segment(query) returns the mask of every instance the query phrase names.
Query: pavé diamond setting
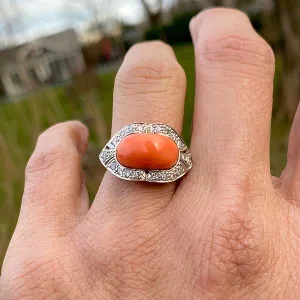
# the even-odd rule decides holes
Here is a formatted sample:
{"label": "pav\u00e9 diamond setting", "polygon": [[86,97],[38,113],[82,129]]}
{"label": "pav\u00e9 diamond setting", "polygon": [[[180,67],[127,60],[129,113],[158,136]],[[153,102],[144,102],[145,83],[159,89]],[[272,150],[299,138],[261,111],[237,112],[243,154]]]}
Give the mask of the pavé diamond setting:
{"label": "pav\u00e9 diamond setting", "polygon": [[[167,183],[175,181],[185,175],[192,167],[192,157],[188,148],[174,129],[168,125],[162,124],[133,123],[126,126],[122,129],[114,136],[109,141],[101,152],[99,156],[100,161],[106,168],[110,172],[121,179],[135,181],[142,181],[160,183]],[[169,139],[174,142],[178,149],[178,154],[176,157],[176,162],[167,169],[144,169],[132,168],[122,165],[118,160],[118,147],[124,139],[130,135],[137,135],[137,141],[141,140],[138,135],[143,136],[143,142],[145,139],[145,134],[149,134],[150,141],[151,139],[150,135],[160,135]],[[159,155],[158,144],[157,146],[155,140],[152,145],[146,138],[147,145],[141,145],[141,151],[135,152],[143,154],[144,159],[147,159],[147,154],[143,153],[147,148],[157,155]],[[163,159],[167,153],[163,153],[158,159]],[[134,145],[135,150],[140,146]],[[155,139],[160,140],[164,143],[164,139]],[[172,149],[173,156],[174,158],[174,149]],[[155,161],[154,164],[145,164],[147,165],[155,165]],[[132,137],[132,143],[135,141]],[[169,150],[163,150],[167,152]]]}

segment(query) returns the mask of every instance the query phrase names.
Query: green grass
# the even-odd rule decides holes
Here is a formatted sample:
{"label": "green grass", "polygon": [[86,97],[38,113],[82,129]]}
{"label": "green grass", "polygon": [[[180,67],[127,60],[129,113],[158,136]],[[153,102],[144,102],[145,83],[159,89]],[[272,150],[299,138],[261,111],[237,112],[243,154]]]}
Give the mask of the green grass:
{"label": "green grass", "polygon": [[[78,119],[86,122],[91,132],[89,149],[84,161],[88,187],[92,199],[96,191],[103,172],[97,158],[97,153],[109,135],[112,113],[112,97],[115,72],[101,76],[99,83],[94,77],[82,79],[81,87],[76,87],[73,93],[64,87],[49,88],[31,95],[21,101],[4,104],[0,106],[0,153],[1,157],[0,180],[0,266],[16,223],[19,211],[24,181],[24,168],[29,157],[34,148],[35,142],[39,134],[48,127],[58,122],[73,119]],[[180,63],[186,71],[188,81],[185,108],[183,136],[185,141],[189,143],[191,135],[191,123],[193,111],[194,87],[195,83],[194,76],[194,68],[193,49],[191,45],[175,46],[175,52]],[[278,176],[285,164],[286,147],[289,125],[273,119],[271,150],[271,166],[274,174]],[[90,80],[95,85],[89,85]]]}

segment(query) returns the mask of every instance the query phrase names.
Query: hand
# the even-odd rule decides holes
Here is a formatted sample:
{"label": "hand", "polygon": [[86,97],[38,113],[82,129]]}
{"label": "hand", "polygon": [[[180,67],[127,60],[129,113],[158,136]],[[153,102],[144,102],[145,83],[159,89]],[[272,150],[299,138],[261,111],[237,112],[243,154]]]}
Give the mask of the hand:
{"label": "hand", "polygon": [[[81,169],[81,160],[87,144],[88,131],[80,122],[69,122],[52,127],[41,135],[26,170],[26,181],[19,221],[6,256],[2,269],[0,298],[4,300],[74,299],[87,300],[137,299],[262,300],[300,299],[300,190],[298,186],[300,179],[300,111],[296,116],[290,139],[287,166],[281,178],[275,178],[270,175],[269,148],[274,56],[269,46],[252,28],[247,17],[241,12],[224,9],[213,9],[201,13],[192,20],[190,28],[195,48],[196,66],[196,94],[191,149],[195,166],[179,184],[152,184],[122,181],[107,172],[90,209]],[[168,124],[181,132],[185,93],[185,76],[170,47],[160,42],[149,42],[134,46],[128,53],[115,81],[113,127],[113,134],[129,123],[139,122]]]}

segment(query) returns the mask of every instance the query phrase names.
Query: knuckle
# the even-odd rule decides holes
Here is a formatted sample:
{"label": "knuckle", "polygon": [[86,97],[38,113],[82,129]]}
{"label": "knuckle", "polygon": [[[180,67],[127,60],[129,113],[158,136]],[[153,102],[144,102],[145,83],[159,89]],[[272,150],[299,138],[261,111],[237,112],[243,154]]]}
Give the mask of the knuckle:
{"label": "knuckle", "polygon": [[41,152],[36,153],[35,151],[31,157],[28,162],[25,170],[25,174],[28,176],[34,173],[40,172],[44,170],[48,167],[49,167],[49,164],[52,164],[53,160],[53,156],[49,153]]}
{"label": "knuckle", "polygon": [[186,76],[182,67],[173,59],[165,59],[157,57],[150,57],[144,56],[130,64],[123,65],[117,74],[115,81],[116,92],[122,95],[135,94],[148,94],[165,93],[169,94],[178,93],[178,91],[182,91],[186,84]]}
{"label": "knuckle", "polygon": [[216,219],[212,222],[209,247],[207,247],[208,260],[202,262],[202,268],[205,264],[210,271],[207,275],[207,279],[202,286],[205,291],[214,293],[217,286],[229,289],[231,294],[237,290],[258,284],[261,280],[266,272],[270,272],[273,266],[272,257],[273,253],[269,250],[273,248],[260,225],[254,222],[252,216],[249,215],[249,212],[242,212],[240,208],[230,208],[230,211]]}
{"label": "knuckle", "polygon": [[[6,271],[4,275],[5,281],[3,285],[4,294],[10,297],[3,299],[20,299],[20,295],[28,295],[29,299],[46,299],[48,295],[52,295],[57,292],[56,288],[61,280],[62,273],[66,274],[69,271],[62,270],[63,260],[58,258],[55,254],[50,251],[44,251],[45,247],[41,248],[40,243],[32,243],[32,246],[27,249],[30,249],[34,247],[34,251],[31,251],[32,255],[25,260],[17,256],[16,255],[15,261]],[[65,256],[64,252],[60,251],[62,258]],[[33,280],[35,284],[32,284]]]}
{"label": "knuckle", "polygon": [[37,150],[33,154],[29,160],[26,167],[25,172],[26,176],[30,176],[34,174],[41,173],[50,168],[54,165],[59,164],[66,164],[64,163],[70,160],[70,156],[74,156],[72,154],[72,150],[68,149],[63,149],[65,148],[55,145],[53,145],[42,151]]}
{"label": "knuckle", "polygon": [[215,64],[222,64],[224,68],[233,71],[236,63],[238,67],[242,65],[244,66],[242,72],[246,72],[250,75],[264,74],[268,73],[271,74],[274,72],[275,60],[273,52],[270,46],[260,37],[251,38],[242,34],[234,35],[227,34],[227,35],[220,37],[212,36],[208,38],[204,44],[199,46],[198,49],[203,58],[203,63],[213,68]]}
{"label": "knuckle", "polygon": [[231,213],[226,221],[215,228],[213,232],[213,237],[220,240],[221,250],[219,254],[219,258],[225,268],[224,270],[226,273],[238,278],[244,279],[257,272],[257,268],[262,259],[263,251],[258,251],[260,244],[257,239],[257,230],[247,218],[242,218],[232,213]]}
{"label": "knuckle", "polygon": [[[232,9],[217,8],[204,11],[196,16],[191,22],[190,26],[192,34],[196,39],[194,38],[196,50],[196,54],[198,54],[198,62],[209,69],[214,69],[220,72],[225,71],[236,72],[240,75],[255,75],[263,78],[267,75],[273,75],[275,67],[273,51],[266,41],[257,34],[251,26],[250,20],[246,14],[240,11]],[[207,19],[215,19],[219,20],[212,31],[210,28],[211,24]],[[272,76],[268,76],[268,81]]]}
{"label": "knuckle", "polygon": [[[140,293],[151,291],[153,282],[165,280],[166,270],[162,266],[163,257],[163,252],[161,244],[163,239],[161,229],[156,227],[156,222],[152,223],[144,220],[134,224],[128,223],[116,226],[118,234],[113,237],[110,234],[105,236],[104,241],[107,239],[110,247],[110,251],[105,253],[99,254],[99,239],[90,236],[87,238],[95,241],[91,244],[87,241],[79,243],[79,239],[75,236],[75,246],[84,257],[95,257],[98,263],[97,269],[101,270],[102,274],[107,280],[107,287],[116,298],[121,298],[125,292],[128,293],[133,289]],[[88,244],[88,252],[84,247]],[[76,235],[81,233],[74,233]]]}

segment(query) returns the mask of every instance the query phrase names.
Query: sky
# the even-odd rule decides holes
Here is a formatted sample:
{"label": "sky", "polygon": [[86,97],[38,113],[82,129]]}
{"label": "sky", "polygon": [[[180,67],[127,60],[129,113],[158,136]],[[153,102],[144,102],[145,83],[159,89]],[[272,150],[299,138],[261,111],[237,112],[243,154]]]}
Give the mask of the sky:
{"label": "sky", "polygon": [[[13,32],[14,39],[18,42],[24,42],[31,39],[63,30],[65,28],[74,27],[78,32],[82,32],[90,23],[96,14],[99,20],[104,20],[108,18],[116,18],[132,24],[142,21],[145,17],[145,13],[141,4],[140,0],[0,0],[0,44],[9,42],[9,32]],[[10,28],[4,20],[10,20]],[[164,0],[169,3],[173,0]]]}

